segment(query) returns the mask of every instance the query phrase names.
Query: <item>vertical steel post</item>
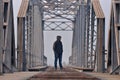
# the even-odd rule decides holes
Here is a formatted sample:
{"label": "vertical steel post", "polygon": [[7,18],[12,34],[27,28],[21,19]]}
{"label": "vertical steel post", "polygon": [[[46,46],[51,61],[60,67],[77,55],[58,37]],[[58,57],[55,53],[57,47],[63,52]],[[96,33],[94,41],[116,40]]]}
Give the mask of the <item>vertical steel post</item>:
{"label": "vertical steel post", "polygon": [[87,60],[86,58],[87,62],[87,67],[90,68],[90,64],[88,59],[89,57],[89,46],[90,44],[89,39],[90,31],[89,33],[90,29],[90,9],[91,11],[90,6],[91,8],[90,0],[87,0],[87,4],[86,17],[86,35],[87,33],[86,38],[86,44],[87,48],[86,46],[87,56]]}
{"label": "vertical steel post", "polygon": [[3,57],[2,59],[3,49],[3,2],[2,1],[4,0],[0,0],[0,73],[1,75],[3,71],[2,67],[3,69],[3,59],[2,61]]}
{"label": "vertical steel post", "polygon": [[90,65],[92,69],[93,67],[93,61],[92,63],[93,59],[93,47],[94,43],[93,45],[94,41],[93,43],[94,35],[94,25],[95,27],[94,23],[95,19],[93,9],[92,7],[91,10],[92,8],[91,12],[92,10],[91,15],[91,33],[90,31],[91,36],[91,40],[90,51],[91,49],[90,56]]}
{"label": "vertical steel post", "polygon": [[22,32],[23,31],[22,35],[23,33],[22,38],[23,36],[22,40],[23,38],[23,43],[22,47],[23,49],[22,53],[23,57],[23,62],[22,60],[23,65],[22,70],[25,71],[26,71],[26,58],[25,45],[25,26],[26,26],[25,22],[25,18],[22,18],[23,25],[22,28],[23,26],[22,30],[23,28]]}
{"label": "vertical steel post", "polygon": [[97,71],[100,72],[104,72],[105,70],[105,52],[104,54],[105,46],[105,31],[104,33],[105,29],[105,26],[104,28],[105,24],[104,22],[106,21],[103,19],[97,19],[97,25],[98,23],[97,28]]}

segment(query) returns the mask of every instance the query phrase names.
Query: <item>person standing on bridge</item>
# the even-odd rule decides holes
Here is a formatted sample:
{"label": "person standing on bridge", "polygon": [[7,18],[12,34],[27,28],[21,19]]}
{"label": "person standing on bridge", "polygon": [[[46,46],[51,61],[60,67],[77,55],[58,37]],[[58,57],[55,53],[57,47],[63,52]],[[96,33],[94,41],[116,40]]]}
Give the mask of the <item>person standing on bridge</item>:
{"label": "person standing on bridge", "polygon": [[62,64],[62,60],[63,46],[61,40],[61,36],[57,36],[56,38],[58,39],[54,42],[53,46],[54,54],[55,58],[54,63],[55,70],[57,70],[57,61],[59,58],[59,64],[61,71],[63,68]]}

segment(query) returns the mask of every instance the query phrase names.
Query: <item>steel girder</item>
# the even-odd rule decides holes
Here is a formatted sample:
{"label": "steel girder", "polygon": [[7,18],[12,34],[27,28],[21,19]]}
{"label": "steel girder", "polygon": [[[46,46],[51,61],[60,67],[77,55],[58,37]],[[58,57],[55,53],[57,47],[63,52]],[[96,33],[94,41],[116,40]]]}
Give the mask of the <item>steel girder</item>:
{"label": "steel girder", "polygon": [[[105,44],[104,40],[105,42],[105,35],[104,31],[105,25],[105,18],[102,10],[100,6],[100,4],[98,0],[91,0],[93,1],[89,1],[86,5],[85,7],[85,4],[81,4],[79,8],[80,8],[78,12],[78,15],[76,15],[77,19],[76,17],[75,26],[73,32],[73,44],[72,49],[73,51],[72,56],[71,60],[72,58],[72,64],[78,66],[85,68],[92,68],[97,71],[99,72],[103,72],[104,70],[104,62],[105,64],[104,59]],[[80,10],[80,14],[79,12]]]}
{"label": "steel girder", "polygon": [[86,26],[85,21],[86,23],[86,17],[85,19],[86,15],[86,4],[82,4],[78,7],[80,8],[78,9],[74,23],[73,35],[72,50],[72,56],[70,58],[71,63],[70,61],[70,63],[75,66],[84,67],[86,67],[87,63],[86,59],[87,57],[86,58],[87,55],[85,53],[85,45],[86,31]]}
{"label": "steel girder", "polygon": [[24,71],[29,69],[30,68],[39,66],[43,66],[45,64],[46,66],[47,59],[44,55],[44,51],[43,36],[43,29],[42,25],[43,27],[42,20],[42,13],[39,5],[35,4],[37,3],[37,0],[33,2],[28,0],[23,0],[21,4],[21,5],[18,15],[18,48],[17,52],[18,56],[18,68],[20,71]]}
{"label": "steel girder", "polygon": [[88,21],[87,25],[88,23],[87,30],[87,49],[88,61],[88,65],[86,65],[90,68],[93,68],[95,71],[100,72],[104,72],[105,70],[105,51],[104,53],[105,49],[105,19],[104,14],[100,5],[100,4],[99,0],[92,0],[91,3],[91,5],[89,6],[91,6],[89,11],[90,11],[88,15],[89,17],[86,19],[88,20],[87,23]]}
{"label": "steel girder", "polygon": [[91,6],[89,11],[90,11],[88,15],[90,16],[86,19],[88,20],[87,23],[88,21],[87,25],[88,23],[87,30],[87,49],[88,61],[88,65],[86,65],[90,68],[93,68],[95,71],[100,72],[104,72],[105,70],[105,51],[104,53],[105,49],[105,19],[104,14],[100,5],[99,0],[92,0],[91,3],[91,5],[89,6]]}
{"label": "steel girder", "polygon": [[111,74],[119,73],[120,71],[120,0],[112,0],[111,10],[110,25],[109,35],[107,36],[109,36],[108,39],[108,56],[107,67],[109,72],[111,72]]}
{"label": "steel girder", "polygon": [[1,43],[0,48],[0,53],[1,51],[0,56],[0,71],[1,73],[12,72],[17,68],[14,67],[16,67],[15,52],[15,43],[14,32],[14,28],[13,9],[12,0],[0,0],[0,45]]}
{"label": "steel girder", "polygon": [[75,16],[76,13],[78,8],[77,7],[79,6],[79,2],[80,4],[82,0],[50,0],[52,1],[46,0],[40,0],[38,1],[39,5],[38,3],[39,6],[42,5],[41,7],[43,11],[43,21],[44,23],[43,28],[44,30],[53,31],[53,30],[60,31],[71,31],[73,28],[73,23]]}
{"label": "steel girder", "polygon": [[86,35],[87,33],[86,37],[86,41],[87,41],[86,45],[86,49],[85,49],[87,53],[87,67],[91,68],[95,68],[95,59],[96,51],[97,37],[97,25],[95,15],[95,13],[92,5],[90,5],[86,8],[89,8],[88,13],[86,14],[88,14],[86,18],[87,24],[86,31],[87,29]]}
{"label": "steel girder", "polygon": [[2,53],[3,48],[2,50],[3,44],[3,37],[2,39],[3,35],[3,31],[2,33],[3,27],[3,13],[2,15],[3,11],[3,4],[2,0],[0,0],[0,45],[1,43],[0,48],[0,74],[3,72],[2,69],[3,66],[2,65],[3,59],[2,61],[2,57],[3,51]]}
{"label": "steel girder", "polygon": [[28,0],[22,0],[22,1],[19,11],[17,21],[17,67],[19,71],[25,71],[27,67],[26,63],[27,65],[27,62],[25,50],[25,31],[26,21],[25,23],[27,8],[28,10]]}

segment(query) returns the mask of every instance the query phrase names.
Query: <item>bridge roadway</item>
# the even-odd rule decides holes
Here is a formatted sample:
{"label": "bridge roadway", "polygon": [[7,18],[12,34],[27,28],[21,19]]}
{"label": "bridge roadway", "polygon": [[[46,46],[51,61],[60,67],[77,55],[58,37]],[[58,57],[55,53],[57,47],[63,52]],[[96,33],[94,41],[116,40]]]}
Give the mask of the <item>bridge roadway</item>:
{"label": "bridge roadway", "polygon": [[59,70],[58,68],[58,70],[54,70],[54,69],[53,67],[49,67],[44,71],[36,71],[24,72],[20,72],[10,73],[2,75],[0,75],[0,80],[120,80],[120,75],[112,75],[104,73],[100,73],[88,72],[81,72],[81,70],[77,70],[69,67],[64,68],[63,70]]}
{"label": "bridge roadway", "polygon": [[37,74],[33,76],[29,79],[27,80],[101,80],[97,78],[86,74],[82,72],[79,72],[73,69],[69,68],[64,68],[63,70],[59,70],[58,68],[58,70],[54,70],[54,69],[55,68],[49,67],[45,72]]}

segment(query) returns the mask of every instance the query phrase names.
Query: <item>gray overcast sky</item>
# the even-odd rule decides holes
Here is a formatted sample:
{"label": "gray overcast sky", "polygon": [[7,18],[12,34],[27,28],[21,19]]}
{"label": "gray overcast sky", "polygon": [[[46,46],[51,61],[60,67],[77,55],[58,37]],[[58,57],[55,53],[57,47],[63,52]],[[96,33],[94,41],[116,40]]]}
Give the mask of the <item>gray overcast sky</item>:
{"label": "gray overcast sky", "polygon": [[[44,47],[45,46],[44,50],[45,48],[44,54],[45,52],[45,55],[48,59],[48,64],[53,65],[54,56],[53,54],[52,47],[53,43],[56,39],[56,35],[61,35],[62,37],[63,47],[64,45],[63,49],[64,48],[63,58],[63,62],[64,62],[68,63],[68,59],[71,54],[72,37],[72,31],[67,32],[63,31],[51,31],[53,32],[49,31],[44,31],[44,45],[45,43]],[[107,38],[109,26],[110,9],[111,1],[112,0],[100,0],[101,5],[105,15],[106,20],[105,24],[106,22],[106,29],[105,27],[106,31],[106,43],[107,43]],[[22,0],[13,0],[14,14],[15,31],[16,34],[17,32],[17,16],[20,5]],[[107,48],[107,44],[106,44],[106,48]],[[14,35],[17,36],[17,34]]]}

